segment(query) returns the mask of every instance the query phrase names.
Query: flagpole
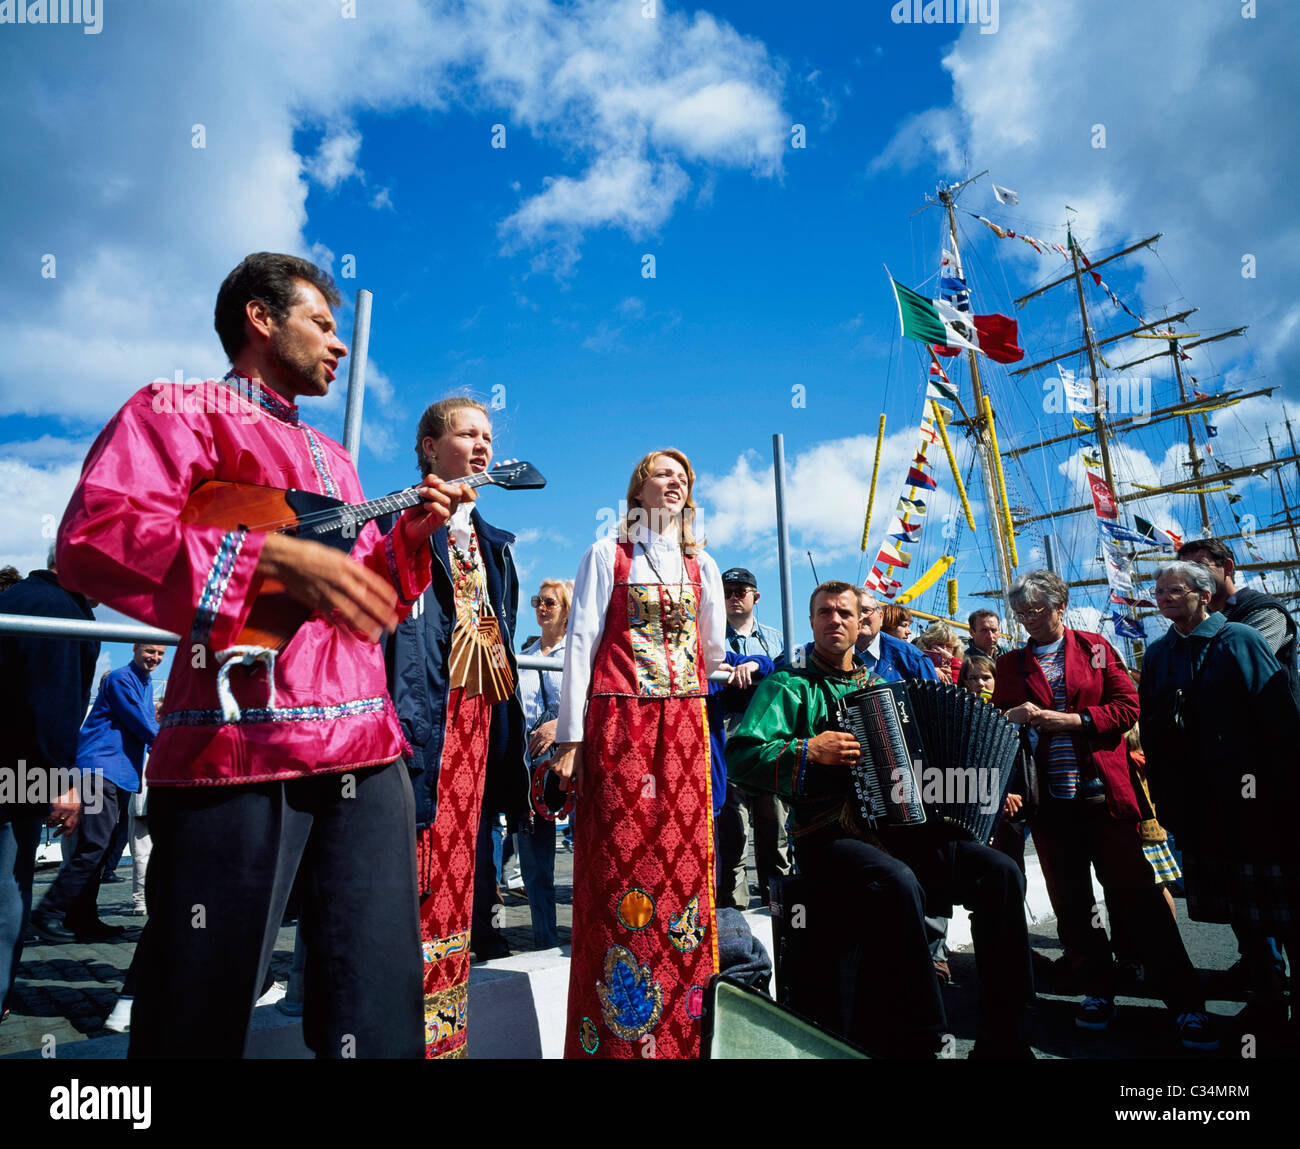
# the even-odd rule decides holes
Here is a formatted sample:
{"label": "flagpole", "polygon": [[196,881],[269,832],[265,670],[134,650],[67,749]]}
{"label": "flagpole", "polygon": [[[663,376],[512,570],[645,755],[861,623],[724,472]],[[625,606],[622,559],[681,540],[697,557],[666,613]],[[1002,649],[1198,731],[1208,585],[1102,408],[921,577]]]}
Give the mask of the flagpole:
{"label": "flagpole", "polygon": [[[973,413],[968,417],[975,437],[986,501],[985,506],[997,560],[1001,596],[1005,602],[1013,577],[1013,566],[999,509],[1001,505],[992,459],[987,427],[984,421],[984,396],[977,358],[973,351],[966,351],[973,389]],[[937,195],[946,210],[949,234],[954,256],[960,267],[960,253],[957,235],[954,203],[951,191],[941,188]]]}
{"label": "flagpole", "polygon": [[785,504],[785,470],[783,436],[779,433],[773,435],[773,449],[779,570],[781,583],[781,600],[784,646],[788,658],[792,656],[795,635],[792,593],[792,576],[789,551],[788,528]]}

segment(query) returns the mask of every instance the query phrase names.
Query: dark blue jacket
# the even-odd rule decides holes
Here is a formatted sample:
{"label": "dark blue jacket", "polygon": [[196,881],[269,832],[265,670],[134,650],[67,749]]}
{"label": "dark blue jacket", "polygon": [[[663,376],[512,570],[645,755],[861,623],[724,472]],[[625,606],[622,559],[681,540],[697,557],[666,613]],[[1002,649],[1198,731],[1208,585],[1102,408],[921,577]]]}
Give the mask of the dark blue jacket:
{"label": "dark blue jacket", "polygon": [[[100,646],[97,640],[73,640],[22,634],[0,634],[0,752],[4,764],[13,769],[19,759],[26,760],[28,770],[73,767],[76,759],[78,734],[87,706]],[[62,588],[52,572],[38,569],[0,595],[0,613],[93,620],[93,614],[85,597]],[[31,807],[0,806],[0,822],[20,812],[32,813]]]}
{"label": "dark blue jacket", "polygon": [[77,754],[77,765],[80,770],[98,770],[119,789],[132,793],[139,792],[145,749],[158,735],[150,674],[140,669],[132,662],[104,676],[94,703],[81,731]]}
{"label": "dark blue jacket", "polygon": [[[727,776],[725,757],[725,717],[730,712],[742,713],[756,687],[743,692],[724,683],[709,681],[709,697],[706,703],[710,735],[712,803],[714,817],[718,815],[726,801]],[[773,660],[762,654],[740,653],[728,650],[725,657],[727,665],[734,666],[751,661],[758,664],[757,678],[761,679],[772,673],[774,666]]]}
{"label": "dark blue jacket", "polygon": [[937,679],[937,673],[933,663],[925,652],[914,646],[892,636],[881,633],[880,638],[881,647],[880,658],[873,672],[888,682],[916,679]]}
{"label": "dark blue jacket", "polygon": [[[444,526],[431,537],[433,583],[387,643],[386,656],[390,689],[404,734],[413,749],[408,764],[413,774],[417,826],[432,825],[436,816],[438,783],[445,732],[446,707],[449,690],[447,674],[455,616],[447,531]],[[512,822],[527,811],[527,771],[525,763],[523,710],[516,694],[493,708],[484,802],[486,812],[505,812]],[[516,536],[486,524],[476,508],[470,517],[478,537],[489,599],[501,627],[503,644],[514,681],[519,682],[514,652],[518,580],[510,550]]]}

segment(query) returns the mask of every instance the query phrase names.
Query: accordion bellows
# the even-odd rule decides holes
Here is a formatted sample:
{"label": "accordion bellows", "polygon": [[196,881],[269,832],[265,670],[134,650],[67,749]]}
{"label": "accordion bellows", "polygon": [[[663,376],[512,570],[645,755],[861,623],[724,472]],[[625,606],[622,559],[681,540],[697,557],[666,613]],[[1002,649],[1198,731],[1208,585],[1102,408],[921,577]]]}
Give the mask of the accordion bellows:
{"label": "accordion bellows", "polygon": [[844,696],[837,705],[838,725],[857,739],[863,756],[851,769],[859,816],[875,831],[942,822],[958,836],[987,845],[995,834],[1006,792],[1016,775],[1020,748],[1020,732],[1001,712],[966,689],[933,681],[919,680],[886,684]]}

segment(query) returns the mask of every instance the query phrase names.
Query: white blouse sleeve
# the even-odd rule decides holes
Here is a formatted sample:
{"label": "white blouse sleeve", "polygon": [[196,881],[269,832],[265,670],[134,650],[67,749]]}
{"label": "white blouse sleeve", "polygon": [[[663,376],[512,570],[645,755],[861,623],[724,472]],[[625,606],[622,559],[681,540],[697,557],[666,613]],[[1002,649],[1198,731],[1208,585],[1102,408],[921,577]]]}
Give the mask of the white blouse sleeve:
{"label": "white blouse sleeve", "polygon": [[583,726],[593,668],[613,590],[613,545],[602,540],[590,548],[582,560],[575,579],[565,641],[563,681],[556,737],[557,743],[583,742]]}
{"label": "white blouse sleeve", "polygon": [[715,561],[706,552],[701,552],[699,558],[701,577],[702,599],[699,620],[706,670],[711,673],[726,664],[726,621],[724,593],[719,569]]}

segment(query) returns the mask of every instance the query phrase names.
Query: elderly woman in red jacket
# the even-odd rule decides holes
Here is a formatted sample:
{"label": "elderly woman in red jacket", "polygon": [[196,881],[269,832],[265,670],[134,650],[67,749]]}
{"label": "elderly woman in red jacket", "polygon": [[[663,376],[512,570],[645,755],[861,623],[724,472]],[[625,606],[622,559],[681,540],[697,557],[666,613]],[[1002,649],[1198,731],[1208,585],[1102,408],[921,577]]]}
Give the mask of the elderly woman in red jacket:
{"label": "elderly woman in red jacket", "polygon": [[993,702],[1012,721],[1027,727],[1039,778],[1039,807],[1030,824],[1064,947],[1081,963],[1086,996],[1076,1012],[1076,1025],[1089,1030],[1105,1030],[1115,1014],[1112,954],[1105,930],[1094,923],[1095,909],[1088,864],[1095,866],[1111,913],[1122,913],[1133,923],[1147,975],[1177,1017],[1180,1039],[1188,1048],[1214,1048],[1201,991],[1175,922],[1170,917],[1142,849],[1139,810],[1130,775],[1123,735],[1138,718],[1138,696],[1118,654],[1101,635],[1067,628],[1063,621],[1069,593],[1064,581],[1049,571],[1032,571],[1016,579],[1009,592],[1010,606],[1030,637],[1027,646],[998,658]]}

